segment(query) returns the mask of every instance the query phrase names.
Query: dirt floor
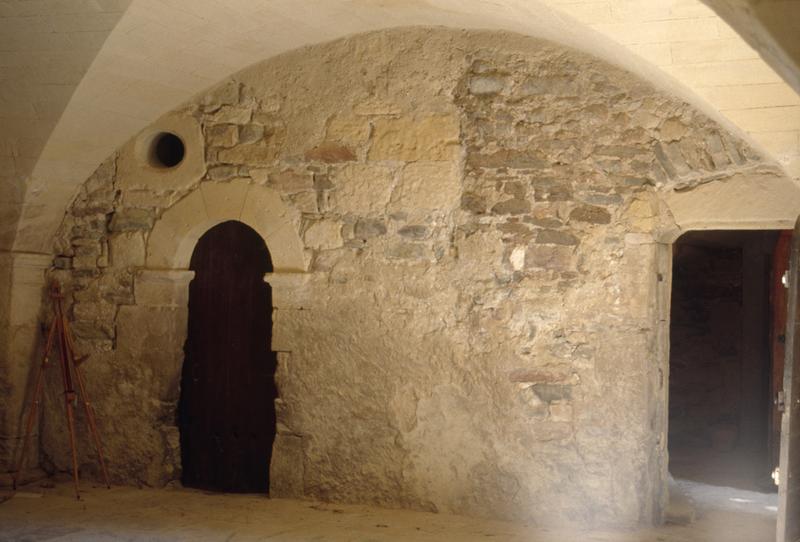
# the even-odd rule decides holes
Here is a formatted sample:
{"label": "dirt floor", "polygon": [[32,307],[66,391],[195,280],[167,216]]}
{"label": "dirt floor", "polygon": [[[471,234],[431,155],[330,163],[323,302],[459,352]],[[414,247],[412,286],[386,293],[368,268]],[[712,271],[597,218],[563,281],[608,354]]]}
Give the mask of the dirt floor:
{"label": "dirt floor", "polygon": [[27,485],[0,504],[0,540],[7,541],[239,541],[258,540],[281,541],[419,541],[576,542],[593,541],[618,542],[767,542],[775,539],[775,496],[679,481],[675,483],[694,506],[697,519],[690,525],[670,525],[646,530],[621,532],[586,532],[546,530],[523,524],[449,515],[277,499],[251,495],[210,494],[190,489],[139,489],[127,487],[99,488],[84,482],[81,501],[75,500],[72,486],[65,481],[49,482]]}

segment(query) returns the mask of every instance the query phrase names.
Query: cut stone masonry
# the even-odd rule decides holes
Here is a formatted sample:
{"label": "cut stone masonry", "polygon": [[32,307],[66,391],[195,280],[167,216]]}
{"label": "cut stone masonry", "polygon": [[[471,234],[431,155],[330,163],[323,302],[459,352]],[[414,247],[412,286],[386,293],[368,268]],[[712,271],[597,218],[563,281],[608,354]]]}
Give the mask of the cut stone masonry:
{"label": "cut stone masonry", "polygon": [[[278,352],[278,431],[272,460],[272,494],[530,520],[542,524],[629,524],[660,519],[666,499],[665,397],[657,307],[658,240],[663,229],[677,228],[663,201],[666,193],[770,167],[746,143],[694,109],[626,73],[576,51],[512,34],[405,28],[359,36],[286,54],[254,66],[165,118],[165,125],[186,134],[187,164],[164,176],[137,165],[136,138],[109,158],[83,185],[59,231],[53,275],[66,284],[78,350],[91,356],[86,366],[115,482],[159,486],[180,478],[180,452],[175,416],[187,312],[188,256],[203,227],[231,218],[243,220],[264,235],[277,269],[267,280],[274,291],[273,350]],[[42,429],[42,457],[48,470],[65,470],[68,456],[61,428],[46,421],[58,418],[59,401],[50,394]],[[81,468],[91,471],[93,457],[83,450]]]}

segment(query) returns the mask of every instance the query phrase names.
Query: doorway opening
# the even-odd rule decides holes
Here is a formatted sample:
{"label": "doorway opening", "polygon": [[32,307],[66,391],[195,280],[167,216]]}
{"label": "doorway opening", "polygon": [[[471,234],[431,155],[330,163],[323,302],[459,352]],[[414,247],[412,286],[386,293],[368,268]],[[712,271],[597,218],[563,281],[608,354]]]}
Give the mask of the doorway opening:
{"label": "doorway opening", "polygon": [[773,403],[773,390],[782,386],[783,352],[780,348],[785,321],[785,294],[779,280],[788,266],[788,251],[782,248],[787,235],[777,231],[698,231],[685,234],[674,244],[670,334],[669,441],[670,473],[677,478],[708,484],[761,492],[776,492],[770,474],[777,464],[779,441],[774,419],[779,416]]}
{"label": "doorway opening", "polygon": [[189,287],[189,306],[188,329],[178,409],[182,465],[182,482],[185,486],[227,492],[265,493],[269,491],[269,468],[276,428],[274,401],[277,395],[274,381],[276,354],[270,351],[272,324],[272,303],[270,286],[263,280],[264,274],[272,271],[271,257],[262,237],[247,225],[237,221],[228,221],[211,228],[199,240],[192,255],[190,267],[196,274]]}

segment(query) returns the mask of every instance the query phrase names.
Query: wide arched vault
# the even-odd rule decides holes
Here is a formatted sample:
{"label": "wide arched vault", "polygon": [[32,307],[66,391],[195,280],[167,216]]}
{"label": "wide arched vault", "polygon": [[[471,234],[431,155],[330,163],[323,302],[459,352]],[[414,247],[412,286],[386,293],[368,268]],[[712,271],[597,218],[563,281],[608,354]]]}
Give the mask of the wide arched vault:
{"label": "wide arched vault", "polygon": [[[49,13],[40,15],[33,6],[8,15],[9,36],[13,36],[12,65],[17,69],[6,82],[4,123],[10,128],[3,135],[6,163],[0,195],[0,249],[41,253],[46,247],[66,204],[74,197],[76,188],[108,153],[152,121],[223,78],[267,57],[301,46],[374,29],[416,24],[509,30],[582,49],[661,84],[684,97],[690,96],[636,56],[640,55],[666,69],[653,55],[664,48],[629,40],[630,29],[655,26],[653,33],[676,32],[682,27],[701,29],[696,37],[666,36],[665,40],[703,40],[707,29],[723,24],[696,7],[673,9],[674,14],[646,13],[642,20],[605,18],[619,7],[548,1],[463,2],[452,0],[413,2],[355,2],[342,0],[313,3],[301,14],[295,2],[273,2],[255,9],[251,2],[193,2],[191,11],[177,4],[138,0],[90,6],[43,6]],[[793,163],[799,154],[796,130],[772,128],[770,124],[795,115],[785,98],[779,98],[782,109],[737,111],[734,120],[744,128],[764,135],[774,152]],[[48,68],[66,63],[69,68],[25,70],[31,59],[24,47],[40,50]],[[692,79],[697,66],[687,65],[692,73],[667,70],[686,85],[709,85]],[[608,29],[597,27],[605,37],[565,14],[562,8],[582,21],[609,22]],[[25,24],[41,21],[41,32],[31,31]],[[49,23],[60,29],[55,35],[44,33]],[[762,73],[762,66],[748,65],[748,73]],[[702,69],[708,74],[721,68],[716,65]],[[589,6],[588,20],[578,15]],[[759,94],[747,88],[746,95]]]}
{"label": "wide arched vault", "polygon": [[[278,353],[277,431],[270,475],[274,495],[331,499],[535,521],[545,525],[659,522],[666,502],[666,407],[663,300],[668,287],[667,243],[684,229],[735,226],[746,219],[748,228],[788,227],[800,200],[800,192],[779,166],[737,131],[652,82],[601,59],[556,43],[508,32],[411,27],[366,33],[285,53],[248,68],[156,120],[109,155],[80,187],[55,235],[56,268],[49,273],[68,286],[79,347],[92,356],[91,377],[127,383],[122,388],[100,393],[94,404],[104,418],[122,420],[108,434],[113,477],[121,482],[163,485],[181,471],[174,415],[185,331],[188,256],[198,238],[214,224],[231,219],[248,223],[265,240],[276,267],[266,278],[275,294],[271,348]],[[167,133],[183,141],[182,160],[154,161],[153,147]],[[46,429],[41,439],[48,457],[65,458],[56,430]],[[705,223],[693,205],[698,200],[711,220]]]}

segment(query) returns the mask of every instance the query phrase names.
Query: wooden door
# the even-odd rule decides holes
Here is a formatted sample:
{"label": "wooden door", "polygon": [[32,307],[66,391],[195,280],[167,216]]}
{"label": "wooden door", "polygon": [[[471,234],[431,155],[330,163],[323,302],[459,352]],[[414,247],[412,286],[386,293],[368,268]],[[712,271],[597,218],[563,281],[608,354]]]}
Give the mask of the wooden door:
{"label": "wooden door", "polygon": [[785,346],[788,294],[784,280],[789,268],[789,259],[791,248],[792,230],[782,230],[777,240],[773,254],[770,293],[770,303],[772,319],[770,330],[771,342],[770,396],[771,402],[769,412],[768,428],[769,472],[778,466],[780,454],[780,430],[782,415],[782,411],[777,399],[783,391],[784,374],[786,350]]}
{"label": "wooden door", "polygon": [[275,431],[274,386],[275,356],[271,351],[271,290],[262,277],[273,268],[265,242],[255,231],[240,222],[229,221],[212,228],[201,237],[194,251],[190,267],[196,274],[190,285],[188,331],[182,375],[179,409],[183,482],[187,486],[227,492],[267,492],[269,487],[269,466]]}
{"label": "wooden door", "polygon": [[797,220],[792,240],[790,261],[786,345],[786,359],[784,371],[784,402],[785,406],[782,419],[781,434],[779,503],[777,534],[777,542],[800,542],[800,321],[798,297],[800,293],[800,219]]}

